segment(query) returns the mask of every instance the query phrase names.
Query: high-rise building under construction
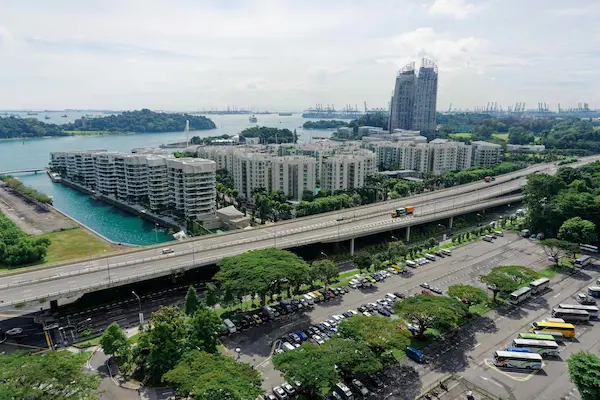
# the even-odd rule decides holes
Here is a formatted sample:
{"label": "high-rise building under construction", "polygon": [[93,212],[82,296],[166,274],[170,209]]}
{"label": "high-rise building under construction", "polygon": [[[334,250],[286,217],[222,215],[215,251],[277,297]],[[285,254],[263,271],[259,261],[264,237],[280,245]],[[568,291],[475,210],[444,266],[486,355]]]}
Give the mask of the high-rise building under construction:
{"label": "high-rise building under construction", "polygon": [[431,60],[423,59],[417,76],[414,62],[406,65],[398,72],[390,107],[390,113],[389,128],[391,133],[395,129],[417,130],[423,133],[430,133],[435,131],[436,125],[435,115],[436,111],[438,68]]}

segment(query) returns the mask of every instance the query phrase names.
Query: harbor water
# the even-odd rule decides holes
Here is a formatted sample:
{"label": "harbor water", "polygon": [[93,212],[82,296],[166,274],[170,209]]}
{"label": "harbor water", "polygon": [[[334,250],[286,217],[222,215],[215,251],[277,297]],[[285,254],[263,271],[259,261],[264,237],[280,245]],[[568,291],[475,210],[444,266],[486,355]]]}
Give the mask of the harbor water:
{"label": "harbor water", "polygon": [[[54,207],[113,241],[138,245],[148,245],[172,240],[171,235],[160,229],[156,230],[153,223],[127,213],[115,207],[93,199],[75,190],[51,181],[45,173],[15,175],[27,185],[31,186],[53,197]],[[143,134],[76,136],[54,138],[18,140],[0,140],[0,172],[14,170],[45,167],[48,163],[50,152],[94,149],[111,151],[130,152],[133,148],[146,147],[157,147],[162,144],[186,141],[182,126],[182,132]],[[250,123],[247,115],[208,115],[218,127],[212,130],[190,132],[190,136],[206,137],[226,134],[234,135],[251,126],[265,126],[297,130],[300,143],[307,143],[316,138],[330,137],[332,130],[302,130],[301,125],[310,119],[302,118],[300,114],[289,116],[280,116],[276,114],[261,114],[256,116],[259,123]],[[67,118],[60,117],[66,112],[40,112],[33,117],[21,112],[22,117],[36,118],[45,122],[60,123],[70,122],[86,114],[85,112],[67,112]],[[52,118],[45,119],[46,114]]]}

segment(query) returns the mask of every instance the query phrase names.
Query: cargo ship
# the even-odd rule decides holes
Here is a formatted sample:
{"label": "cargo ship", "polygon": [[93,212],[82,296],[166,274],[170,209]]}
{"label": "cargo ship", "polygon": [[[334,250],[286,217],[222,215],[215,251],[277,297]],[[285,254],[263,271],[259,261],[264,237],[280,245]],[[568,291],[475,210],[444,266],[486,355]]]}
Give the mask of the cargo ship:
{"label": "cargo ship", "polygon": [[291,116],[294,115],[290,112],[281,112],[280,111],[279,116]]}

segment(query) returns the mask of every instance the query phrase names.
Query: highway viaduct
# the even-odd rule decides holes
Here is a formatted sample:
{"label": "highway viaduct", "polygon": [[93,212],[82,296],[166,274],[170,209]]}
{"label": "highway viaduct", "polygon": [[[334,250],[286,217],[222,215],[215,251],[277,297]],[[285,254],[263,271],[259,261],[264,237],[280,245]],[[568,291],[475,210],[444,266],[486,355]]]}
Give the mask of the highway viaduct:
{"label": "highway viaduct", "polygon": [[[0,287],[0,308],[45,300],[55,301],[62,298],[78,297],[82,294],[139,281],[179,273],[192,268],[213,264],[224,257],[240,254],[250,250],[270,247],[289,248],[315,243],[348,240],[377,233],[406,228],[408,233],[411,226],[440,220],[518,201],[523,197],[518,193],[524,184],[526,175],[538,172],[553,173],[558,166],[551,164],[541,164],[499,177],[492,183],[479,182],[401,199],[357,208],[291,220],[254,229],[196,238],[172,245],[173,253],[163,256],[159,247],[154,246],[103,258],[84,260],[57,267],[25,272],[3,277]],[[415,205],[415,215],[393,219],[390,214],[395,207]],[[579,163],[586,163],[597,160],[598,156],[585,158]]]}

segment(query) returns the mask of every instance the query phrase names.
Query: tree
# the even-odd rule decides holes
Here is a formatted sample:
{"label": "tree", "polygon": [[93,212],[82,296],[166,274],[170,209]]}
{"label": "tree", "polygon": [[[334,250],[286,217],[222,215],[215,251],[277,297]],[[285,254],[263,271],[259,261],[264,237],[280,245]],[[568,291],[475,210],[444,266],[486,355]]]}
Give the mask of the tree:
{"label": "tree", "polygon": [[396,313],[406,321],[414,321],[418,327],[418,337],[423,339],[425,331],[429,328],[444,329],[450,329],[455,327],[460,318],[464,317],[467,313],[465,306],[455,299],[442,296],[431,296],[422,294],[418,294],[402,300],[394,304],[394,309]]}
{"label": "tree", "polygon": [[432,237],[428,239],[427,242],[428,249],[434,247],[437,243],[436,239]]}
{"label": "tree", "polygon": [[354,252],[356,253],[353,256],[353,261],[354,263],[360,271],[364,270],[368,270],[368,269],[372,263],[372,258],[371,254],[365,251]]}
{"label": "tree", "polygon": [[495,302],[497,293],[501,292],[507,294],[513,292],[523,285],[528,283],[538,278],[539,276],[536,272],[529,268],[518,266],[501,266],[493,268],[488,274],[479,277],[480,281],[486,284],[493,292],[493,299]]}
{"label": "tree", "polygon": [[328,259],[323,260],[317,260],[312,263],[310,267],[310,273],[312,280],[321,280],[323,283],[326,289],[331,280],[338,278],[340,270],[338,264]]}
{"label": "tree", "polygon": [[164,374],[163,378],[165,382],[176,387],[179,395],[186,396],[193,396],[197,399],[212,400],[236,400],[253,399],[262,394],[260,373],[247,364],[238,362],[232,358],[196,350],[192,350],[184,356],[180,362],[172,369]]}
{"label": "tree", "polygon": [[185,313],[189,316],[194,314],[196,310],[200,307],[201,301],[197,293],[196,289],[192,286],[190,286],[186,295],[184,303],[185,305]]}
{"label": "tree", "polygon": [[388,244],[388,248],[387,250],[388,254],[388,258],[391,260],[395,260],[402,257],[406,256],[408,249],[406,245],[402,242],[400,241],[396,241]]}
{"label": "tree", "polygon": [[320,396],[326,396],[331,393],[334,386],[340,379],[330,352],[325,352],[317,345],[305,342],[298,349],[278,354],[273,358],[273,363],[282,374],[288,382],[297,381],[302,382],[304,392],[309,398],[314,399]]}
{"label": "tree", "polygon": [[563,223],[559,230],[558,237],[562,240],[578,244],[587,244],[596,240],[596,235],[595,231],[596,227],[594,223],[579,217],[575,217],[567,220]]}
{"label": "tree", "polygon": [[[573,247],[572,243],[552,238],[550,239],[545,239],[538,242],[547,256],[553,260],[557,265],[560,259],[570,254]],[[575,246],[576,250],[577,251],[579,247]]]}
{"label": "tree", "polygon": [[277,249],[270,248],[266,249],[249,251],[238,256],[226,257],[219,261],[217,265],[220,269],[215,276],[221,287],[226,292],[232,293],[239,297],[257,294],[261,296],[263,304],[265,304],[267,295],[279,293],[291,282],[300,282],[307,279],[309,275],[309,267],[300,257],[288,251]]}
{"label": "tree", "polygon": [[128,362],[131,358],[131,349],[129,341],[121,327],[116,322],[112,322],[103,333],[100,340],[100,344],[105,354],[109,355],[113,355],[118,358],[122,362]]}
{"label": "tree", "polygon": [[579,351],[579,352],[572,354],[568,361],[568,368],[570,379],[576,385],[582,400],[593,400],[600,399],[600,357],[584,351]]}
{"label": "tree", "polygon": [[205,302],[207,306],[212,307],[216,305],[221,297],[221,294],[219,290],[215,284],[209,281],[206,285],[205,292]]}
{"label": "tree", "polygon": [[48,399],[61,400],[78,400],[82,399],[93,400],[99,399],[98,386],[100,382],[98,375],[84,372],[84,368],[88,355],[83,353],[77,354],[66,351],[56,351],[44,354],[33,354],[21,352],[0,355],[0,398],[9,399],[44,400]]}
{"label": "tree", "polygon": [[334,337],[321,346],[321,351],[329,353],[329,357],[337,367],[343,376],[347,378],[357,376],[363,376],[372,374],[382,370],[383,367],[381,362],[378,358],[365,343]]}
{"label": "tree", "polygon": [[190,348],[189,331],[189,327],[184,314],[181,310],[176,307],[170,306],[161,308],[152,314],[149,325],[140,335],[138,339],[138,344],[134,348],[134,358],[137,364],[141,369],[146,381],[153,384],[159,384],[164,373],[172,369],[178,364],[182,357]]}
{"label": "tree", "polygon": [[477,287],[468,285],[458,284],[457,285],[453,285],[448,288],[448,295],[452,297],[458,297],[464,303],[468,306],[475,304],[483,303],[487,301],[488,297],[485,291]]}
{"label": "tree", "polygon": [[376,354],[380,356],[385,352],[395,349],[403,350],[410,344],[410,340],[408,331],[403,329],[401,325],[394,321],[383,317],[369,317],[358,315],[342,321],[337,328],[341,337],[364,343]]}
{"label": "tree", "polygon": [[217,353],[217,347],[219,343],[218,336],[219,328],[222,323],[221,319],[216,312],[206,307],[199,307],[189,321],[190,333],[190,346],[193,348],[199,348],[208,353]]}

